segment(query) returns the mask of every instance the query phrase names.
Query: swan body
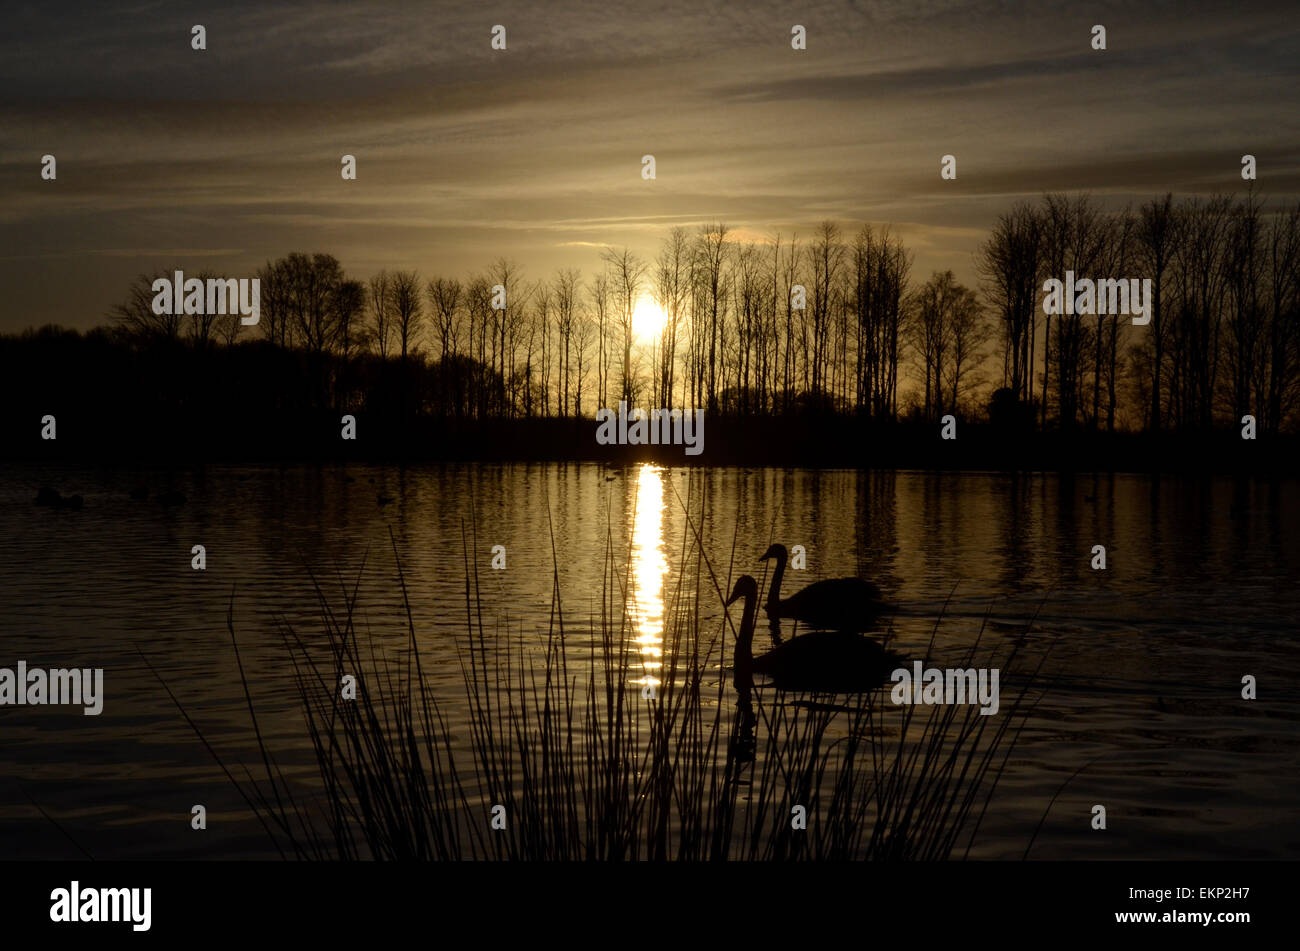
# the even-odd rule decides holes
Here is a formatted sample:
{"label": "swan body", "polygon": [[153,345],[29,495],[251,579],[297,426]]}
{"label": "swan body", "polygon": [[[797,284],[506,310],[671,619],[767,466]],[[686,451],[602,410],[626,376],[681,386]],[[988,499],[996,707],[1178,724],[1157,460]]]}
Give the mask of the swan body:
{"label": "swan body", "polygon": [[736,646],[735,675],[737,685],[751,680],[753,673],[764,674],[778,689],[836,692],[864,692],[888,681],[892,672],[905,664],[905,660],[872,640],[848,631],[819,631],[794,639],[756,658],[751,655],[757,600],[757,584],[751,575],[743,575],[737,582],[727,605],[743,598],[744,609]]}
{"label": "swan body", "polygon": [[774,543],[759,560],[775,559],[777,563],[765,608],[768,617],[773,619],[786,618],[797,620],[812,628],[849,632],[872,630],[881,616],[892,611],[895,606],[885,601],[879,588],[873,583],[853,577],[817,581],[784,599],[780,599],[780,589],[788,559],[786,546]]}

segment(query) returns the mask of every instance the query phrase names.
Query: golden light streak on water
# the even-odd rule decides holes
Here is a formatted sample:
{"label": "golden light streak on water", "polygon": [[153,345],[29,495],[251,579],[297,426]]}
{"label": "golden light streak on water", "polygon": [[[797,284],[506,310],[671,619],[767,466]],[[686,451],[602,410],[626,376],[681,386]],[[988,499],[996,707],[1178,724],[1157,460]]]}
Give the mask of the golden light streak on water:
{"label": "golden light streak on water", "polygon": [[633,586],[629,609],[645,674],[633,683],[658,685],[660,681],[656,675],[662,666],[664,619],[664,580],[669,568],[663,531],[664,511],[663,471],[657,466],[644,464],[638,470],[631,553]]}

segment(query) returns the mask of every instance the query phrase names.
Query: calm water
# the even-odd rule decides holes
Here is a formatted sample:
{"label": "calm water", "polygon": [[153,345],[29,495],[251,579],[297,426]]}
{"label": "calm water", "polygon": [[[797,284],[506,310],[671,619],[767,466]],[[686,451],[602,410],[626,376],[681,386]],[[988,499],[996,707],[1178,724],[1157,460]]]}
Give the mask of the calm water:
{"label": "calm water", "polygon": [[[900,652],[922,652],[942,611],[936,662],[957,655],[988,619],[985,642],[1022,640],[1030,659],[1050,647],[1046,670],[1057,678],[1021,736],[972,854],[1018,859],[1052,794],[1082,763],[1097,760],[1060,795],[1032,852],[1038,858],[1282,858],[1300,847],[1294,790],[1300,787],[1300,666],[1295,648],[1300,604],[1300,512],[1294,484],[1116,476],[1078,477],[741,469],[698,471],[551,464],[417,468],[213,467],[197,472],[8,469],[0,478],[5,530],[0,537],[0,665],[105,667],[105,710],[95,719],[75,708],[0,707],[0,837],[8,858],[77,856],[68,839],[29,804],[34,798],[94,857],[257,857],[272,854],[251,815],[139,657],[142,650],[229,762],[258,763],[225,621],[230,605],[266,735],[291,773],[309,776],[313,765],[277,617],[308,633],[320,625],[312,572],[332,597],[359,578],[361,630],[401,637],[405,632],[390,531],[405,575],[428,676],[456,729],[465,716],[456,642],[465,633],[464,537],[479,567],[488,636],[546,631],[556,566],[566,615],[582,619],[598,614],[606,551],[633,582],[633,682],[657,677],[664,608],[688,536],[684,505],[703,512],[703,547],[722,574],[763,573],[757,557],[772,539],[807,548],[808,569],[786,573],[785,594],[819,578],[855,574],[875,580],[903,609],[893,623]],[[86,497],[82,512],[54,511],[31,504],[45,482]],[[137,485],[184,491],[189,502],[173,509],[128,497]],[[720,630],[721,603],[710,591],[700,599],[703,626]],[[209,809],[209,829],[190,831],[190,807],[199,802]],[[1090,809],[1097,802],[1108,808],[1108,830],[1089,829]],[[1244,674],[1258,678],[1259,700],[1239,698]],[[1106,545],[1108,570],[1090,569],[1091,548]],[[191,546],[206,546],[207,571],[191,570]],[[507,570],[490,569],[493,545],[505,546]]]}

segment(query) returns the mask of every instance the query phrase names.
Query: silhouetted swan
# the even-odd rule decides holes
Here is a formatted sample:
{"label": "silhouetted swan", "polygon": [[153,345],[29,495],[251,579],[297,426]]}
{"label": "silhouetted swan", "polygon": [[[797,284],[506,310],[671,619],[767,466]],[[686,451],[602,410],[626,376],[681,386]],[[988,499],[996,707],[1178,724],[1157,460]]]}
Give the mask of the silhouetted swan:
{"label": "silhouetted swan", "polygon": [[894,610],[895,605],[884,601],[880,589],[870,582],[854,577],[818,581],[781,600],[780,590],[788,559],[787,548],[781,544],[772,544],[759,560],[776,559],[776,567],[770,586],[765,609],[769,618],[791,618],[814,628],[854,631],[872,630],[881,616]]}
{"label": "silhouetted swan", "polygon": [[833,692],[860,692],[872,689],[888,681],[892,672],[905,664],[905,659],[865,637],[845,631],[818,631],[795,639],[756,658],[751,655],[758,595],[757,583],[752,576],[744,575],[737,580],[727,605],[744,598],[742,620],[738,631],[733,677],[738,689],[751,682],[753,673],[765,674],[779,689]]}

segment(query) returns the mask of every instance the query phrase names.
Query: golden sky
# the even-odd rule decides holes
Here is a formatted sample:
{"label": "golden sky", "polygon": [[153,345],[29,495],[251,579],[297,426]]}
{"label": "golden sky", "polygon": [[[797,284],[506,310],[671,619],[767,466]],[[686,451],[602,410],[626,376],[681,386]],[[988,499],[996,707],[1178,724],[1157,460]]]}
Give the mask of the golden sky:
{"label": "golden sky", "polygon": [[[649,258],[669,227],[722,219],[746,238],[809,236],[819,219],[893,224],[916,255],[915,276],[946,267],[973,283],[972,252],[995,217],[1018,199],[1053,190],[1085,190],[1115,206],[1163,192],[1237,191],[1241,153],[1257,155],[1264,195],[1286,200],[1300,193],[1300,24],[1289,4],[1133,4],[911,2],[863,3],[580,2],[266,5],[260,3],[31,6],[11,13],[0,42],[0,234],[0,277],[7,291],[0,331],[49,322],[94,326],[138,272],[177,267],[247,277],[265,260],[296,250],[333,252],[353,277],[387,266],[462,277],[504,254],[537,278],[565,266],[593,272],[603,245],[627,245]],[[40,158],[50,152],[58,159],[58,181],[41,181]],[[958,180],[940,181],[940,156],[957,156]],[[357,156],[358,180],[341,180],[340,156]],[[190,49],[191,25],[207,27],[207,51]],[[1107,51],[1089,47],[1094,23],[1107,27]],[[794,23],[807,27],[807,50],[789,48]],[[489,48],[494,24],[507,27],[507,50]],[[643,154],[655,155],[657,179],[640,178]]]}

